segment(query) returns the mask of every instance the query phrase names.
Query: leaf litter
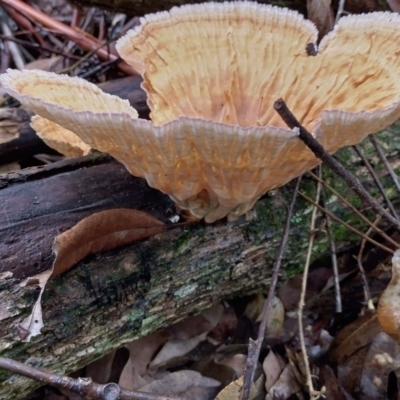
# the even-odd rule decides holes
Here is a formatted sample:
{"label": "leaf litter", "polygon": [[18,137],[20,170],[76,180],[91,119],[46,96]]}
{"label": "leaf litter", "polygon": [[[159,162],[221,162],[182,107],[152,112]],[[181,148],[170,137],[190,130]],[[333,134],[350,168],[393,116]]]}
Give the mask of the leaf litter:
{"label": "leaf litter", "polygon": [[40,292],[31,313],[18,327],[19,336],[23,341],[28,341],[33,337],[39,335],[44,325],[42,316],[41,299],[48,280],[65,272],[88,255],[113,249],[136,241],[141,240],[165,231],[167,226],[155,217],[141,211],[130,209],[112,209],[93,214],[82,220],[73,227],[56,237],[53,244],[53,250],[55,257],[52,268],[29,278],[22,282],[20,286],[39,285]]}

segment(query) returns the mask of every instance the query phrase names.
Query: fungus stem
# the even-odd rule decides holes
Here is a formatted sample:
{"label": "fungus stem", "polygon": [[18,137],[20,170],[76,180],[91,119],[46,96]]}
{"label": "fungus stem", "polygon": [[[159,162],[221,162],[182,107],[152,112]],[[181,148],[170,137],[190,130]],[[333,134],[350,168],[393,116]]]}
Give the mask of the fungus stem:
{"label": "fungus stem", "polygon": [[350,189],[357,194],[365,206],[372,208],[375,212],[399,230],[400,230],[400,222],[386,211],[363,187],[357,177],[345,169],[343,165],[325,151],[323,147],[300,123],[289,109],[283,99],[278,99],[274,104],[274,108],[278,113],[290,129],[298,128],[299,137],[311,151],[339,176],[344,179],[344,180]]}

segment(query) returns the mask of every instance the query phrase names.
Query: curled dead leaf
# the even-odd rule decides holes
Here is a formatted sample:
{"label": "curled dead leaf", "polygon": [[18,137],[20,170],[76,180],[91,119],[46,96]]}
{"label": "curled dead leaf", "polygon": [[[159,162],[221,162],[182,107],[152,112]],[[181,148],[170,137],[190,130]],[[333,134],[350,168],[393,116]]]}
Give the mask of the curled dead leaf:
{"label": "curled dead leaf", "polygon": [[335,338],[333,342],[329,353],[331,362],[337,363],[338,364],[343,362],[350,356],[362,348],[366,346],[381,332],[381,328],[378,323],[376,315],[366,314],[344,328],[339,333]]}
{"label": "curled dead leaf", "polygon": [[331,4],[331,0],[307,0],[307,6],[308,18],[315,24],[318,29],[320,39],[324,36],[330,31],[331,31],[334,25],[334,17],[332,8]]}
{"label": "curled dead leaf", "polygon": [[41,290],[37,300],[30,315],[18,326],[19,335],[22,340],[29,341],[31,337],[39,335],[43,324],[41,304],[41,298],[48,280],[66,271],[78,262],[90,254],[113,249],[157,234],[166,230],[166,225],[155,217],[141,211],[129,209],[112,209],[93,214],[79,222],[75,226],[56,237],[53,244],[53,250],[55,258],[52,268],[26,280],[20,285],[25,286],[36,279]]}

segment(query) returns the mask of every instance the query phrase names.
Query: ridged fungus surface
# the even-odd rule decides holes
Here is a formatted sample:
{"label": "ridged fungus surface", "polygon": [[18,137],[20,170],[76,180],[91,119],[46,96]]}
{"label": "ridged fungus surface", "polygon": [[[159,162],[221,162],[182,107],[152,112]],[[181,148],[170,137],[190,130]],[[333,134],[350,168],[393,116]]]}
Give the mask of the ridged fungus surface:
{"label": "ridged fungus surface", "polygon": [[297,137],[296,131],[288,129],[273,108],[273,102],[282,97],[299,120],[317,139],[329,153],[361,141],[368,135],[384,128],[400,117],[400,15],[392,13],[375,13],[343,17],[329,34],[322,39],[315,57],[306,53],[307,44],[316,42],[318,33],[316,27],[296,12],[287,9],[249,2],[231,2],[188,5],[143,17],[140,25],[118,41],[117,49],[122,58],[141,74],[151,113],[151,121],[139,119],[136,111],[126,101],[104,93],[94,85],[80,79],[38,71],[8,71],[0,80],[9,92],[39,116],[74,133],[87,145],[114,156],[135,176],[144,177],[151,186],[165,192],[183,209],[187,209],[198,218],[211,222],[226,216],[231,220],[249,210],[263,193],[282,185],[317,165],[319,161]]}

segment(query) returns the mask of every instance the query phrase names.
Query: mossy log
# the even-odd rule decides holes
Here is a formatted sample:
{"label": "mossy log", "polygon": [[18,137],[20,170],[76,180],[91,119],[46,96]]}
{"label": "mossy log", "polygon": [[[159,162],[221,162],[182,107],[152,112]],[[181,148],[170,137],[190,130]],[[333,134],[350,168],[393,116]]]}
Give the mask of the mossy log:
{"label": "mossy log", "polygon": [[[267,289],[274,260],[286,216],[286,208],[291,198],[293,183],[266,195],[248,214],[229,224],[224,220],[211,225],[198,223],[185,227],[178,227],[144,241],[85,259],[70,271],[48,283],[42,303],[45,326],[41,334],[25,344],[19,340],[16,327],[30,312],[38,293],[37,286],[22,288],[18,285],[22,278],[37,273],[50,266],[52,261],[51,247],[54,237],[91,213],[101,210],[122,207],[136,208],[148,212],[165,221],[174,214],[174,207],[166,196],[148,187],[144,180],[130,176],[120,164],[101,154],[93,154],[80,159],[64,161],[0,176],[0,261],[0,338],[0,355],[18,360],[62,374],[72,372],[110,351],[138,337],[201,311],[222,300]],[[310,205],[298,198],[288,246],[283,263],[282,280],[302,266],[307,245]],[[30,380],[0,370],[0,399],[17,399],[22,397],[38,384]],[[398,167],[400,140],[394,128],[378,135],[394,167]],[[361,223],[333,197],[328,195],[326,201],[329,208],[352,225],[365,229]],[[332,224],[338,245],[342,246],[358,239],[337,224]],[[364,170],[352,155],[350,148],[340,154],[368,184]],[[359,201],[350,195],[342,181],[326,171],[326,179],[360,207]],[[327,237],[320,235],[315,245],[314,258],[327,252]],[[314,182],[304,178],[301,187],[302,191],[312,196],[315,191]],[[383,180],[387,180],[387,175],[374,156],[369,146],[365,146]],[[398,196],[388,183],[388,195],[395,200]]]}

